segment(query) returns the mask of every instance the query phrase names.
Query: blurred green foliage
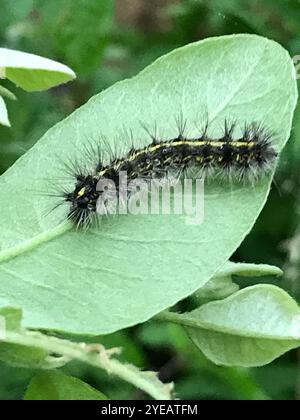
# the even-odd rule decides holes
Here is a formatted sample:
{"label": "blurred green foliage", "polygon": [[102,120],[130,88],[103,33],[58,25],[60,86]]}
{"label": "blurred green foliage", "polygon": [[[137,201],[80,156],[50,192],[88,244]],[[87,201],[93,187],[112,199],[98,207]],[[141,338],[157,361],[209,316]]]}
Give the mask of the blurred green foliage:
{"label": "blurred green foliage", "polygon": [[[15,93],[19,100],[15,102],[6,101],[13,129],[0,127],[0,173],[4,172],[19,157],[34,144],[45,131],[88,100],[91,96],[119,80],[132,76],[161,55],[181,45],[208,37],[242,32],[255,33],[274,39],[286,47],[292,56],[300,54],[300,3],[293,0],[202,0],[115,0],[54,0],[47,2],[40,0],[1,0],[0,27],[0,46],[27,51],[57,60],[71,67],[77,74],[77,81],[45,92],[31,94],[21,91],[5,80],[3,84]],[[300,399],[300,357],[298,352],[291,352],[270,365],[259,369],[248,370],[216,367],[200,355],[181,328],[153,321],[137,327],[95,340],[100,341],[106,346],[122,346],[124,359],[147,369],[159,370],[162,381],[176,381],[178,398],[213,399]],[[270,198],[254,229],[233,257],[239,261],[274,264],[286,268],[286,277],[276,282],[300,301],[299,259],[293,246],[298,246],[299,241],[289,242],[299,231],[299,217],[300,111],[298,106],[295,117],[292,137],[282,157]],[[62,370],[80,378],[102,391],[111,398],[145,398],[130,386],[112,378],[103,373],[73,362]],[[34,371],[13,368],[0,364],[0,399],[21,399]],[[256,283],[255,279],[246,282],[244,278],[238,282],[243,286]],[[186,309],[189,305],[188,300],[180,305]]]}

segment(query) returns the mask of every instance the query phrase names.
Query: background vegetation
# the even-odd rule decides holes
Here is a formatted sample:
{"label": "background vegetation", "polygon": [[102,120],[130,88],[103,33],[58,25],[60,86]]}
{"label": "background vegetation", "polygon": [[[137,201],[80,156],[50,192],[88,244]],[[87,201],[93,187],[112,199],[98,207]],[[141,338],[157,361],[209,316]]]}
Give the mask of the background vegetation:
{"label": "background vegetation", "polygon": [[[211,36],[243,32],[260,34],[278,41],[294,56],[300,53],[300,36],[299,31],[300,5],[292,0],[225,0],[221,1],[181,0],[72,0],[53,0],[49,2],[38,0],[0,0],[2,12],[0,16],[0,46],[39,54],[67,64],[77,73],[77,79],[73,82],[46,92],[28,94],[16,88],[9,82],[2,83],[18,95],[18,102],[7,102],[12,128],[0,127],[0,173],[4,172],[13,162],[30,148],[44,132],[94,95],[117,81],[134,75],[159,56],[179,46]],[[189,339],[179,326],[155,322],[150,322],[100,339],[107,346],[122,346],[124,359],[136,365],[159,371],[162,381],[176,381],[176,390],[179,398],[212,399],[252,399],[259,398],[292,399],[300,398],[300,353],[296,351],[289,353],[268,366],[251,370],[216,367],[190,345]],[[285,269],[284,277],[275,281],[300,302],[299,267],[300,263],[299,214],[300,110],[296,110],[292,137],[284,152],[268,202],[253,230],[232,259],[239,261],[274,264]],[[129,385],[109,377],[102,373],[73,362],[64,368],[65,372],[82,379],[95,387],[105,391],[110,398],[143,398],[140,394]],[[12,368],[1,363],[0,399],[20,399],[34,371]],[[245,279],[240,281],[245,285]]]}

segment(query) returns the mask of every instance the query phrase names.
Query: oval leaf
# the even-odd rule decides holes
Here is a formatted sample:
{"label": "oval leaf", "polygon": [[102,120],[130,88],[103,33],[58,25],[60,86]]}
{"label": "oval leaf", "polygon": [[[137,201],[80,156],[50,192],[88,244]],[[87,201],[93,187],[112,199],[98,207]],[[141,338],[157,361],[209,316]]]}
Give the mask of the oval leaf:
{"label": "oval leaf", "polygon": [[285,292],[280,288],[270,285],[257,285],[243,290],[222,301],[209,303],[187,314],[182,315],[182,323],[194,322],[199,328],[187,328],[193,341],[207,357],[217,364],[229,366],[241,366],[248,367],[265,365],[289,350],[298,347],[300,343],[300,309],[295,301]]}
{"label": "oval leaf", "polygon": [[[190,134],[197,135],[196,123],[200,126],[207,113],[210,123],[210,132],[214,136],[224,124],[224,117],[233,116],[240,122],[262,120],[276,132],[276,146],[281,149],[289,137],[293,113],[297,98],[293,63],[285,50],[276,43],[260,37],[249,35],[237,35],[205,40],[176,50],[158,60],[133,79],[121,82],[91,99],[88,103],[52,129],[0,179],[0,195],[3,205],[0,216],[1,236],[1,263],[0,302],[22,306],[24,313],[24,323],[27,327],[59,330],[85,334],[104,334],[142,322],[194,292],[206,283],[232,254],[252,227],[266,200],[271,182],[271,175],[254,186],[242,186],[209,184],[205,189],[205,219],[202,225],[186,225],[184,215],[148,216],[125,215],[105,219],[99,228],[92,229],[86,233],[66,230],[58,225],[67,212],[65,207],[44,217],[55,204],[55,199],[39,196],[36,191],[48,189],[61,177],[61,161],[80,159],[85,163],[85,149],[93,138],[99,141],[103,134],[112,145],[125,127],[132,130],[136,145],[149,144],[150,140],[141,126],[140,120],[151,128],[156,126],[165,136],[172,137],[178,133],[175,121],[181,114],[187,119]],[[117,143],[123,153],[132,146],[122,135]]]}

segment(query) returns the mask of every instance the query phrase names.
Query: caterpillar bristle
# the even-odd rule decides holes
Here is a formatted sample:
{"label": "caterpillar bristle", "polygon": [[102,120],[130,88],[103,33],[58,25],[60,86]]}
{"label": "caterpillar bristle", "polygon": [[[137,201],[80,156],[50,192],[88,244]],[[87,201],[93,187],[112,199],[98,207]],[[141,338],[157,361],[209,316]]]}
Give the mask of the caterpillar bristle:
{"label": "caterpillar bristle", "polygon": [[142,128],[150,138],[153,145],[155,145],[159,143],[158,135],[157,131],[158,131],[157,127],[157,123],[155,122],[153,131],[142,121],[140,120],[139,122]]}
{"label": "caterpillar bristle", "polygon": [[232,142],[233,138],[233,134],[237,124],[236,121],[229,120],[227,117],[225,120],[224,127],[223,136],[222,140],[226,142]]}
{"label": "caterpillar bristle", "polygon": [[188,119],[184,118],[183,113],[180,113],[178,117],[175,118],[175,121],[178,134],[177,137],[179,139],[184,139],[186,136],[187,120]]}

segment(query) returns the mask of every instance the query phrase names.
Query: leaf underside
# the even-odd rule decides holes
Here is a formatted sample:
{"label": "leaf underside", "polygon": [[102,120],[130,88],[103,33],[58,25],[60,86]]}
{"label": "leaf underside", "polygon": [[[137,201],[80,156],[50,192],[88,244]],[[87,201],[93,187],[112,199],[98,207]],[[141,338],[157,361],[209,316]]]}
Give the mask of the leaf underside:
{"label": "leaf underside", "polygon": [[125,128],[132,131],[136,146],[147,144],[151,141],[141,126],[140,120],[151,128],[157,126],[159,135],[172,138],[177,132],[175,120],[181,115],[186,118],[189,135],[196,135],[207,114],[212,135],[218,135],[226,117],[234,117],[239,123],[261,121],[275,133],[274,142],[279,152],[288,138],[297,97],[293,65],[286,51],[276,43],[254,35],[236,35],[205,40],[176,50],[158,60],[133,79],[122,81],[96,96],[66,119],[48,131],[42,139],[8,171],[0,179],[0,198],[2,205],[0,217],[0,255],[8,257],[0,265],[0,304],[22,306],[25,327],[49,329],[82,334],[106,334],[146,320],[202,287],[228,259],[251,229],[266,200],[271,182],[271,175],[251,186],[210,183],[205,186],[205,216],[203,225],[186,225],[184,215],[162,216],[122,216],[106,219],[101,226],[86,233],[67,231],[55,237],[53,233],[68,210],[64,207],[44,217],[55,204],[55,199],[39,195],[39,191],[51,191],[52,185],[62,183],[61,162],[78,160],[86,165],[84,151],[91,141],[101,142],[101,135],[113,144],[116,138],[120,153],[130,149],[130,141],[123,133]]}

